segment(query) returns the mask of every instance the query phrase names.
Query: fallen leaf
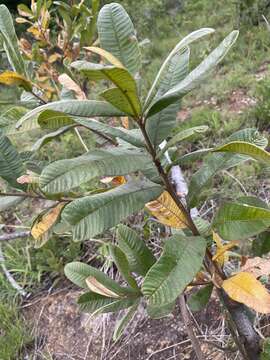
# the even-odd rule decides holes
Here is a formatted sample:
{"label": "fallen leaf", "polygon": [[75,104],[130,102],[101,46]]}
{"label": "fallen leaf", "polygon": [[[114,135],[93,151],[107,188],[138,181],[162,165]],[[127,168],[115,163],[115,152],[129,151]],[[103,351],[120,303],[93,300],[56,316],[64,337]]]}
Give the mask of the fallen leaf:
{"label": "fallen leaf", "polygon": [[269,275],[270,273],[270,260],[258,257],[254,257],[256,258],[251,258],[247,259],[246,263],[241,267],[241,271],[247,272],[252,274],[257,278],[258,278],[265,275]]}
{"label": "fallen leaf", "polygon": [[242,303],[258,312],[266,314],[270,312],[270,295],[266,289],[255,277],[255,276],[247,272],[241,272],[228,279],[223,282],[222,287],[227,294],[228,294],[230,298],[238,302]]}
{"label": "fallen leaf", "polygon": [[146,208],[149,210],[152,215],[156,217],[159,222],[163,224],[171,227],[180,229],[189,227],[187,225],[185,216],[178,207],[175,202],[167,191],[164,191],[159,198],[146,204]]}
{"label": "fallen leaf", "polygon": [[58,78],[59,81],[62,85],[63,86],[70,90],[74,91],[75,94],[77,99],[79,100],[83,100],[87,99],[86,95],[85,94],[78,84],[76,84],[74,80],[70,78],[67,74],[61,74]]}

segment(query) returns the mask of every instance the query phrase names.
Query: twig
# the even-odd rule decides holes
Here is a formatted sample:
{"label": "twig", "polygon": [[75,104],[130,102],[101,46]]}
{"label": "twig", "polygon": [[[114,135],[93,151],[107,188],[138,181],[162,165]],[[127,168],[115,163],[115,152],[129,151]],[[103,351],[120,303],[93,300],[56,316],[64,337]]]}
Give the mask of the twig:
{"label": "twig", "polygon": [[82,137],[78,129],[76,128],[74,129],[76,134],[78,138],[85,150],[87,153],[89,150],[89,149],[82,138]]}
{"label": "twig", "polygon": [[186,306],[186,303],[184,295],[180,295],[179,300],[180,307],[182,318],[183,318],[186,330],[191,341],[197,358],[199,360],[205,360],[205,358],[200,346],[199,342],[195,334],[193,329],[193,325]]}
{"label": "twig", "polygon": [[26,231],[22,232],[19,232],[2,235],[0,235],[0,241],[8,241],[20,238],[24,238],[29,236],[30,235],[30,231]]}

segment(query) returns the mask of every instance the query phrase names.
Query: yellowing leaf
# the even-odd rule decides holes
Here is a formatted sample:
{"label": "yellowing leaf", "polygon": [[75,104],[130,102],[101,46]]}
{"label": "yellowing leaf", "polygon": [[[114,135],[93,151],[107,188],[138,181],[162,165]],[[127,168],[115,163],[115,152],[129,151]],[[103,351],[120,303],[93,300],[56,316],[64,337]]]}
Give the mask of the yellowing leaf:
{"label": "yellowing leaf", "polygon": [[50,231],[52,227],[56,222],[65,204],[64,203],[60,203],[39,218],[37,220],[34,224],[31,230],[31,234],[36,241],[37,241],[36,246],[39,247],[41,246],[47,241],[50,234]]}
{"label": "yellowing leaf", "polygon": [[212,260],[218,262],[222,267],[229,259],[229,255],[228,257],[227,251],[234,247],[238,245],[238,242],[236,241],[230,241],[228,244],[224,245],[223,246],[222,240],[219,235],[215,232],[213,232],[213,239],[215,242],[217,246],[217,250],[215,255],[213,256]]}
{"label": "yellowing leaf", "polygon": [[108,61],[108,62],[117,67],[124,68],[123,64],[113,55],[109,52],[103,49],[96,47],[93,46],[89,47],[84,47],[84,49],[85,49],[99,55]]}
{"label": "yellowing leaf", "polygon": [[258,312],[268,314],[266,313],[270,313],[270,295],[264,286],[256,279],[254,275],[246,272],[241,272],[228,279],[223,282],[222,287],[232,300],[242,303]]}
{"label": "yellowing leaf", "polygon": [[129,129],[129,118],[127,117],[121,117],[121,121],[122,125],[125,129]]}
{"label": "yellowing leaf", "polygon": [[38,27],[34,26],[32,26],[26,30],[30,33],[38,40],[42,39],[42,34]]}
{"label": "yellowing leaf", "polygon": [[118,186],[126,183],[126,180],[124,176],[116,176],[114,177],[106,177],[100,180],[103,184],[108,184],[110,183],[115,186]]}
{"label": "yellowing leaf", "polygon": [[13,86],[15,85],[23,87],[26,91],[31,91],[32,89],[32,85],[30,81],[29,81],[23,76],[15,72],[10,71],[6,71],[0,74],[0,83],[3,84],[11,86]]}
{"label": "yellowing leaf", "polygon": [[61,86],[63,86],[68,89],[74,91],[75,94],[77,99],[80,100],[84,100],[87,98],[85,94],[78,84],[76,84],[67,74],[63,74],[58,77],[59,82],[63,85]]}
{"label": "yellowing leaf", "polygon": [[251,258],[246,261],[246,262],[241,268],[242,271],[247,272],[252,274],[257,278],[265,275],[269,275],[270,273],[270,260],[258,257],[254,257],[256,258]]}
{"label": "yellowing leaf", "polygon": [[178,207],[172,198],[170,194],[166,191],[164,191],[159,198],[146,204],[146,208],[149,210],[152,215],[156,217],[159,222],[163,224],[171,227],[180,229],[188,227],[186,221],[186,219],[184,215]]}
{"label": "yellowing leaf", "polygon": [[88,287],[91,291],[104,296],[114,298],[120,298],[120,296],[111,290],[107,288],[102,284],[94,277],[92,276],[90,276],[85,280]]}

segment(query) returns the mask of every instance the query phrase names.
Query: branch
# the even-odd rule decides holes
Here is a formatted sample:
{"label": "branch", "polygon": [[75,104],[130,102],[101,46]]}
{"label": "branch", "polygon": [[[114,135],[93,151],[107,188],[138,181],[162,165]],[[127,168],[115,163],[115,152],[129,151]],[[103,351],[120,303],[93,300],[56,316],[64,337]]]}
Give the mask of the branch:
{"label": "branch", "polygon": [[30,235],[30,231],[23,231],[25,232],[20,232],[12,233],[8,234],[0,235],[0,242],[3,241],[8,241],[13,240],[19,238],[24,238],[29,236]]}
{"label": "branch", "polygon": [[180,295],[179,301],[182,318],[183,318],[186,330],[193,346],[194,351],[198,360],[205,360],[204,354],[203,354],[198,340],[194,332],[193,327],[193,323],[190,317],[190,315],[187,309],[184,295]]}

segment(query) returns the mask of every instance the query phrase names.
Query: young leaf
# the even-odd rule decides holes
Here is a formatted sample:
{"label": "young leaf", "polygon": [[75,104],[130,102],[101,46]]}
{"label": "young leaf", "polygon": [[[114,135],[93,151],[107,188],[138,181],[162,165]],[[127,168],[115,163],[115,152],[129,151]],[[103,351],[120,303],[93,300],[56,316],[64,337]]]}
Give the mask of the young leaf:
{"label": "young leaf", "polygon": [[270,210],[268,209],[258,207],[250,206],[246,204],[229,202],[221,206],[216,215],[213,221],[213,226],[218,232],[222,238],[227,240],[244,239],[255,235],[266,230],[270,225]]}
{"label": "young leaf", "polygon": [[190,91],[200,84],[214,67],[221,61],[230,49],[235,42],[238,36],[239,32],[238,31],[234,31],[230,33],[216,49],[210,53],[207,58],[198,65],[185,79],[165,93],[163,96],[153,103],[148,112],[147,117],[149,117],[155,114],[163,109],[167,107],[171,104],[179,100]]}
{"label": "young leaf", "polygon": [[0,74],[0,84],[2,84],[10,86],[21,86],[24,90],[29,91],[33,90],[32,89],[32,85],[30,81],[28,80],[23,76],[15,72],[10,71],[6,71]]}
{"label": "young leaf", "polygon": [[143,240],[139,237],[135,231],[128,227],[124,225],[120,224],[117,228],[117,241],[120,248],[123,251],[127,258],[131,271],[135,272],[140,275],[145,276],[150,267],[154,264],[156,260],[154,256],[150,250],[145,244]]}
{"label": "young leaf", "polygon": [[85,197],[74,201],[66,206],[62,214],[62,218],[72,226],[73,238],[78,241],[91,238],[116,225],[128,216],[142,209],[147,201],[149,201],[158,196],[162,192],[162,187],[149,181],[132,181],[117,187],[104,193]]}
{"label": "young leaf", "polygon": [[258,312],[268,314],[266,313],[270,313],[270,295],[264,286],[256,279],[254,275],[246,272],[241,272],[237,274],[226,280],[222,283],[222,287],[232,300],[242,303]]}
{"label": "young leaf", "polygon": [[114,330],[113,337],[113,341],[115,341],[115,342],[120,338],[123,333],[125,329],[132,320],[132,319],[134,316],[138,307],[139,301],[138,299],[128,310],[127,312],[121,320],[117,322],[116,326]]}
{"label": "young leaf", "polygon": [[212,293],[213,287],[213,286],[211,283],[210,285],[204,286],[205,287],[199,289],[198,291],[194,293],[189,297],[187,302],[188,306],[192,312],[195,312],[200,311],[204,308],[205,308],[209,301]]}
{"label": "young leaf", "polygon": [[138,302],[136,297],[120,298],[111,298],[107,297],[91,292],[87,292],[79,297],[78,302],[81,311],[91,313],[96,315],[103,313],[114,312],[131,307],[134,303]]}
{"label": "young leaf", "polygon": [[31,229],[31,234],[35,240],[35,247],[38,248],[42,246],[49,240],[49,235],[50,237],[52,227],[53,227],[59,218],[62,210],[65,205],[64,203],[61,203],[56,206],[52,208],[47,212],[40,217],[37,218],[33,225]]}
{"label": "young leaf", "polygon": [[82,117],[89,118],[87,117],[104,116],[121,116],[124,114],[118,110],[111,105],[107,103],[102,101],[90,100],[62,100],[43,105],[36,108],[30,111],[19,120],[16,125],[17,129],[23,130],[24,129],[29,130],[34,129],[38,127],[35,119],[33,120],[34,116],[38,115],[40,113],[45,110],[52,110],[65,113],[67,115]]}
{"label": "young leaf", "polygon": [[159,306],[171,303],[183,292],[185,288],[192,280],[200,269],[202,265],[206,247],[206,243],[203,237],[185,237],[180,235],[176,235],[165,241],[164,251],[159,259],[150,269],[146,275],[142,287],[142,292],[148,299],[151,305],[159,305]]}
{"label": "young leaf", "polygon": [[148,94],[144,105],[144,110],[147,109],[152,102],[154,98],[155,98],[159,88],[159,86],[162,80],[167,72],[173,57],[178,53],[181,53],[182,50],[190,44],[195,41],[205,36],[214,32],[215,30],[211,28],[202,28],[200,29],[195,31],[189,34],[178,43],[171,52],[166,59],[162,65],[158,73]]}
{"label": "young leaf", "polygon": [[219,152],[230,152],[249,156],[257,160],[267,164],[270,165],[270,153],[259,147],[253,144],[246,142],[234,141],[236,142],[231,142],[215,149],[214,151]]}
{"label": "young leaf", "polygon": [[[64,269],[66,277],[72,282],[76,285],[84,289],[88,289],[90,284],[90,288],[99,288],[101,284],[104,289],[108,289],[111,293],[118,297],[125,297],[129,295],[133,295],[136,293],[133,289],[126,287],[127,288],[122,287],[116,282],[107,275],[101,271],[89,265],[79,262],[73,262],[66,265]],[[100,295],[104,296],[104,293],[100,294],[100,289],[96,289]],[[106,297],[109,296],[107,293]]]}
{"label": "young leaf", "polygon": [[172,198],[170,194],[165,190],[160,196],[160,197],[146,204],[147,211],[148,209],[152,215],[156,217],[159,222],[163,224],[171,227],[180,229],[188,227],[187,222],[185,216],[178,207]]}
{"label": "young leaf", "polygon": [[125,254],[124,253],[120,248],[120,247],[110,244],[109,247],[112,258],[119,272],[123,277],[128,284],[133,288],[137,290],[139,290],[138,286],[135,279],[132,276],[130,270],[129,264]]}
{"label": "young leaf", "polygon": [[141,55],[133,24],[129,16],[123,7],[120,4],[114,3],[103,6],[99,13],[97,23],[98,33],[101,47],[116,57],[132,74],[136,74],[140,70],[141,64]]}
{"label": "young leaf", "polygon": [[107,90],[101,94],[104,98],[114,106],[124,112],[136,117],[140,116],[141,110],[140,100],[138,96],[136,83],[134,79],[126,69],[108,65],[97,64],[79,60],[79,61],[74,62],[70,65],[79,71],[86,76],[89,80],[102,80],[104,79],[112,82],[118,89],[111,89]]}
{"label": "young leaf", "polygon": [[229,259],[229,255],[228,257],[227,251],[233,247],[237,246],[238,244],[238,242],[236,241],[232,241],[225,245],[222,244],[222,241],[218,234],[215,232],[213,232],[213,239],[216,244],[217,248],[216,252],[212,259],[213,261],[217,261],[218,262],[220,266],[223,266]]}
{"label": "young leaf", "polygon": [[[173,128],[176,124],[176,120],[177,114],[180,109],[180,103],[174,103],[169,106],[165,109],[161,111],[157,114],[148,118],[146,122],[146,130],[154,147],[158,147],[158,146],[163,140],[167,138]],[[170,60],[168,64],[168,68],[166,72],[164,72],[162,77],[160,80],[159,88],[155,99],[160,97],[180,81],[185,78],[188,72],[189,68],[189,57],[190,53],[188,48],[184,48],[179,52],[174,55]]]}
{"label": "young leaf", "polygon": [[40,179],[40,186],[45,193],[58,193],[65,192],[78,186],[96,177],[110,176],[125,175],[143,169],[150,161],[144,152],[132,151],[124,150],[120,148],[115,148],[108,150],[98,149],[94,150],[76,158],[60,160],[52,163],[43,170]]}

